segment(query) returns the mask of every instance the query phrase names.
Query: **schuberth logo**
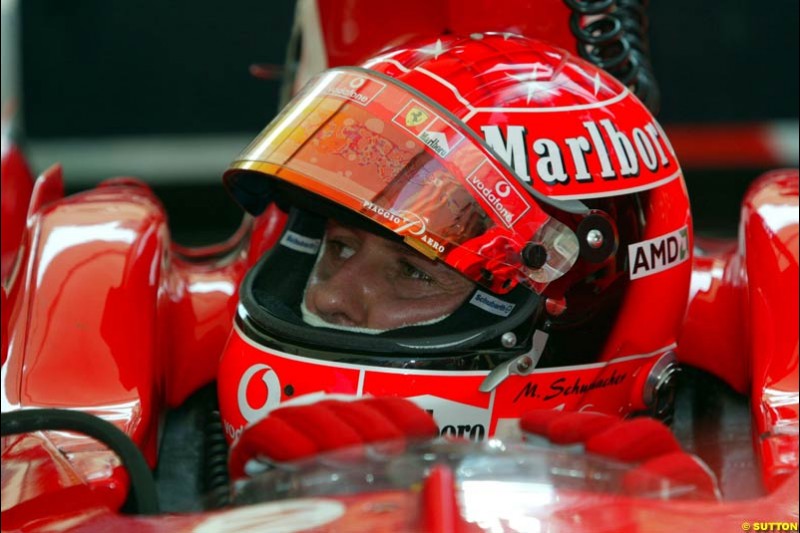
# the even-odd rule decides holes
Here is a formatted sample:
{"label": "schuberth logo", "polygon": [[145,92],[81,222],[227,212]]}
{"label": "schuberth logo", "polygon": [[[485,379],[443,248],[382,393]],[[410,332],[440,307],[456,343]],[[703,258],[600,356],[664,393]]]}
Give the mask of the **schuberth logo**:
{"label": "schuberth logo", "polygon": [[583,130],[581,134],[559,140],[542,137],[534,140],[530,145],[531,153],[526,142],[527,127],[516,125],[505,126],[505,133],[496,125],[480,126],[486,142],[515,172],[522,179],[530,183],[533,174],[549,185],[566,185],[570,183],[590,183],[594,181],[593,172],[599,169],[599,176],[604,180],[614,180],[618,178],[638,178],[644,169],[653,174],[674,165],[670,156],[673,152],[659,125],[654,120],[628,131],[621,131],[609,118],[596,121],[586,121],[582,123]]}
{"label": "schuberth logo", "polygon": [[504,301],[482,291],[478,290],[470,301],[471,304],[490,313],[500,316],[505,317],[509,316],[515,306],[514,304]]}
{"label": "schuberth logo", "polygon": [[628,252],[630,276],[632,280],[644,277],[664,271],[684,262],[689,258],[688,227],[684,226],[678,230],[666,235],[638,243],[628,245]]}
{"label": "schuberth logo", "polygon": [[280,242],[283,246],[302,253],[314,254],[318,251],[320,244],[320,239],[315,239],[307,237],[292,231],[287,231]]}

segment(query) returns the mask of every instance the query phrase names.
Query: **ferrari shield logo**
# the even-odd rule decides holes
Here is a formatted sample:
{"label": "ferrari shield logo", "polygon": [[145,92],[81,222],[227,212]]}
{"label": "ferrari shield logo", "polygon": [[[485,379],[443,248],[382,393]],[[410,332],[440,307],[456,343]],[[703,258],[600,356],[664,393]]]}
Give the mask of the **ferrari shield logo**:
{"label": "ferrari shield logo", "polygon": [[418,107],[414,106],[407,113],[405,117],[405,124],[409,127],[413,127],[421,124],[428,120],[428,115],[425,111]]}

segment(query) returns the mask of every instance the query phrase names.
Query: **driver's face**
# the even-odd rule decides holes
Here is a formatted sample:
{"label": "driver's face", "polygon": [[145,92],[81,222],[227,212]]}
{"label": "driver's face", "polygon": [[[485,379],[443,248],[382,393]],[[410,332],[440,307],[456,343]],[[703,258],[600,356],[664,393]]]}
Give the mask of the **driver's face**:
{"label": "driver's face", "polygon": [[438,319],[455,311],[471,292],[474,284],[442,263],[429,260],[405,245],[387,240],[363,230],[344,226],[330,220],[326,229],[324,252],[311,275],[305,296],[305,304],[308,310],[329,323],[343,326],[386,330]]}

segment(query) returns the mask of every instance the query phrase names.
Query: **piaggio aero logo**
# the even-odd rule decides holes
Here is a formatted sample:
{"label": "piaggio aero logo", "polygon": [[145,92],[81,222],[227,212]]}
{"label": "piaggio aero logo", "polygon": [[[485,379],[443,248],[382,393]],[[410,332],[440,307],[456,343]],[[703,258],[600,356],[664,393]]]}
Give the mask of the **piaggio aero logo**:
{"label": "piaggio aero logo", "polygon": [[413,212],[406,210],[397,211],[383,207],[367,200],[363,200],[362,205],[362,210],[366,210],[373,214],[369,216],[379,222],[387,221],[390,224],[384,224],[391,228],[397,233],[403,235],[410,234],[408,235],[419,236],[424,235],[427,231],[427,220],[423,217]]}
{"label": "piaggio aero logo", "polygon": [[389,224],[384,224],[398,234],[404,236],[408,235],[416,237],[434,250],[439,253],[444,253],[446,249],[445,245],[427,233],[427,225],[428,219],[413,212],[408,210],[401,210],[395,211],[391,209],[385,208],[367,200],[362,201],[362,209],[368,210],[372,213],[371,217],[381,223],[385,221]]}

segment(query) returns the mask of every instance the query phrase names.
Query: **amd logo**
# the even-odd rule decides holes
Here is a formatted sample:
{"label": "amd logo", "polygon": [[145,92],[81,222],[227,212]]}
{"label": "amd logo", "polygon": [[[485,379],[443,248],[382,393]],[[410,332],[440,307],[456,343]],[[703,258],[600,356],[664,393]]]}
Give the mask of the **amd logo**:
{"label": "amd logo", "polygon": [[687,260],[689,256],[688,227],[684,226],[677,231],[649,240],[629,245],[628,250],[630,277],[633,280],[661,272],[673,267]]}

